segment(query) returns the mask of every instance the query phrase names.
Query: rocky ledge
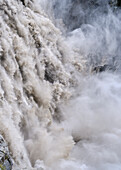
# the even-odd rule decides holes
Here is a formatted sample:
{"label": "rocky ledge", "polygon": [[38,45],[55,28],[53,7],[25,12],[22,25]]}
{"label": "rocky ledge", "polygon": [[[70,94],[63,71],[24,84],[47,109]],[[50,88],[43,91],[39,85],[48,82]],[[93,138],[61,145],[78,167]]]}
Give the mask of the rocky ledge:
{"label": "rocky ledge", "polygon": [[0,170],[12,170],[12,160],[11,160],[9,151],[6,143],[3,137],[0,135]]}

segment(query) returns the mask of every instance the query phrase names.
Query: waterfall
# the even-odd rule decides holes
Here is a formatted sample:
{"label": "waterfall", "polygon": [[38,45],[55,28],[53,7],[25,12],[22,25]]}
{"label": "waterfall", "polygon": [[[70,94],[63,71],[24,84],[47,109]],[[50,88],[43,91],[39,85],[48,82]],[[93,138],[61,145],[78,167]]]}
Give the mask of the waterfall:
{"label": "waterfall", "polygon": [[121,74],[120,76],[121,68],[121,19],[120,8],[116,6],[116,3],[102,0],[90,1],[92,0],[60,0],[1,0],[0,3],[0,89],[0,133],[6,141],[11,155],[14,170],[26,169],[41,170],[117,170],[121,170]]}

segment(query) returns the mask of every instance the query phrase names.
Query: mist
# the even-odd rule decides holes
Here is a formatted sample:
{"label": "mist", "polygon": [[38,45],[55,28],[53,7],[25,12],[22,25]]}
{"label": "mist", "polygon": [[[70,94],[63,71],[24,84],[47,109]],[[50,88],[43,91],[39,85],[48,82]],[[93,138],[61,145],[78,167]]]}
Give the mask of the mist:
{"label": "mist", "polygon": [[110,169],[121,169],[121,158],[120,145],[121,137],[120,139],[121,127],[120,123],[121,121],[121,107],[120,105],[121,101],[120,97],[121,83],[121,78],[120,74],[121,70],[121,50],[120,46],[121,42],[121,18],[120,9],[116,5],[116,1],[82,1],[64,0],[62,1],[53,1],[51,8],[53,11],[53,21],[57,27],[61,30],[65,38],[65,42],[69,45],[73,53],[73,64],[76,70],[72,73],[76,76],[77,85],[74,89],[73,94],[69,102],[60,106],[60,114],[62,118],[60,125],[63,127],[67,134],[71,135],[75,141],[75,145],[70,154],[70,159],[75,158],[72,162],[65,164],[62,169],[87,169],[91,170],[101,169],[105,170]]}

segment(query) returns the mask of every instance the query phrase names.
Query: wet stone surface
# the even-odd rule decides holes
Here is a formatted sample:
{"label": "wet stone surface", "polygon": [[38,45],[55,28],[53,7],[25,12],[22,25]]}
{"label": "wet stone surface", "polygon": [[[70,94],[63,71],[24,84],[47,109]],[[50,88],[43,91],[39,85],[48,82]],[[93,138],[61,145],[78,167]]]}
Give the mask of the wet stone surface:
{"label": "wet stone surface", "polygon": [[12,161],[10,157],[9,151],[6,143],[3,137],[0,135],[0,170],[12,170]]}

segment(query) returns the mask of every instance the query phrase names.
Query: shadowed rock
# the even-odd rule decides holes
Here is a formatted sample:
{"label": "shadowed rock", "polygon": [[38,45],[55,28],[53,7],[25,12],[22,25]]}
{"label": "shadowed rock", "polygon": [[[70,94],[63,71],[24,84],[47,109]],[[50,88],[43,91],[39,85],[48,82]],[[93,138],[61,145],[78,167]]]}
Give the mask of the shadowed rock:
{"label": "shadowed rock", "polygon": [[121,0],[117,0],[117,6],[121,7]]}
{"label": "shadowed rock", "polygon": [[1,135],[0,136],[0,169],[3,170],[11,170],[12,168],[12,163],[8,149],[7,145],[5,141]]}
{"label": "shadowed rock", "polygon": [[20,0],[24,6],[25,6],[25,1],[24,0]]}
{"label": "shadowed rock", "polygon": [[117,69],[113,66],[105,64],[106,65],[98,66],[94,67],[92,70],[92,72],[96,72],[97,73],[107,71],[109,70],[114,71]]}

